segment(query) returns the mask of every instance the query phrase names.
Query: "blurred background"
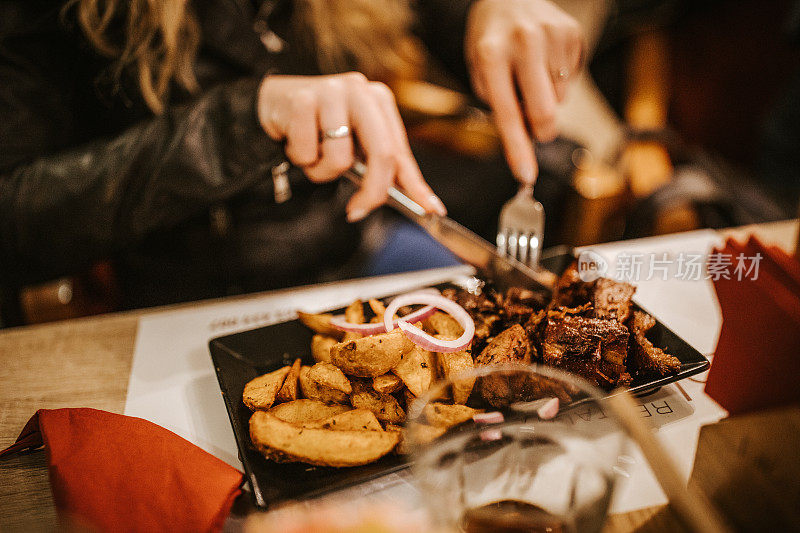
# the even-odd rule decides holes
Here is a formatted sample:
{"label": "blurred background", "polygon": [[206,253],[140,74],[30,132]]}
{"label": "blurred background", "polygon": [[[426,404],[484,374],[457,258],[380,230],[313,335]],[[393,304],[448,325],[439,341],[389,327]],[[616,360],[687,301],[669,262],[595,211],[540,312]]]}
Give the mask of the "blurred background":
{"label": "blurred background", "polygon": [[[561,244],[574,246],[705,228],[718,228],[796,217],[800,186],[800,2],[741,0],[737,1],[567,0],[555,2],[583,23],[589,46],[586,71],[573,85],[559,117],[562,134],[555,142],[537,147],[541,174],[534,193],[546,211],[545,248]],[[493,243],[500,206],[517,191],[503,157],[500,142],[484,106],[429,56],[418,71],[392,84],[423,174],[447,206],[450,216]],[[120,309],[113,264],[102,261],[83,274],[24,289],[4,299],[19,304],[5,309],[5,325],[41,322],[113,311]],[[449,265],[455,261],[447,252],[431,245],[427,236],[386,208],[366,220],[360,253],[335,276],[339,279]]]}

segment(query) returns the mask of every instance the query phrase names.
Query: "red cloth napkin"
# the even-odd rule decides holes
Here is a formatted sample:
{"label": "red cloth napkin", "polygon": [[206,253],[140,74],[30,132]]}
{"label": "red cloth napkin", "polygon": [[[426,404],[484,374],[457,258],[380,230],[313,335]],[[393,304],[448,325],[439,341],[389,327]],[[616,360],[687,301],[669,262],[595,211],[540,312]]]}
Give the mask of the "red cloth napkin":
{"label": "red cloth napkin", "polygon": [[0,453],[0,458],[25,450],[46,446],[52,492],[60,517],[66,523],[77,524],[102,531],[219,531],[240,491],[243,478],[239,471],[175,434],[146,420],[85,408],[39,410],[25,426],[15,444]]}
{"label": "red cloth napkin", "polygon": [[[732,259],[727,278],[723,276],[713,280],[720,305],[723,321],[720,336],[706,384],[705,391],[732,415],[740,413],[800,402],[800,295],[800,265],[797,260],[776,247],[768,247],[752,237],[745,245],[729,240],[723,248],[714,252]],[[757,272],[753,270],[743,275],[735,270],[739,256],[750,266],[755,259],[758,263]]]}

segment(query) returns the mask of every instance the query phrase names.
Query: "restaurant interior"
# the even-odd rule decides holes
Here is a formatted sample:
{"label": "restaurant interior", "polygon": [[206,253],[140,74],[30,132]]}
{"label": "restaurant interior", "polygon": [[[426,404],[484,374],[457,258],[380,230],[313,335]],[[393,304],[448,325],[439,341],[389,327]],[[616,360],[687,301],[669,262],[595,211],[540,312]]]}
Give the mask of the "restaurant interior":
{"label": "restaurant interior", "polygon": [[800,531],[800,223],[800,2],[789,0],[415,0],[74,0],[0,5],[0,192],[0,531],[494,532],[551,531]]}

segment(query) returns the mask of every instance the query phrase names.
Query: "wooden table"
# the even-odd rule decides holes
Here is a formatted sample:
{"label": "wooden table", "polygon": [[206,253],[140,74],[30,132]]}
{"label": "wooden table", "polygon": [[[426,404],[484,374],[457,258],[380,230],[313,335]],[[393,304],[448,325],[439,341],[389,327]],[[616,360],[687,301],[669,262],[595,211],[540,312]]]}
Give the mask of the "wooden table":
{"label": "wooden table", "polygon": [[[0,449],[12,444],[31,415],[39,408],[89,407],[120,413],[124,407],[134,347],[138,318],[154,310],[143,310],[11,329],[0,332]],[[0,463],[0,531],[20,531],[51,530],[55,527],[56,515],[50,491],[44,452],[39,452],[18,456]],[[675,524],[669,513],[658,507],[609,517],[606,531],[653,531],[673,528]],[[797,241],[798,221],[785,221],[727,230],[722,234],[740,238],[754,232],[765,242],[793,250]],[[194,306],[211,305],[214,301],[188,304]],[[238,298],[245,301],[259,295]]]}

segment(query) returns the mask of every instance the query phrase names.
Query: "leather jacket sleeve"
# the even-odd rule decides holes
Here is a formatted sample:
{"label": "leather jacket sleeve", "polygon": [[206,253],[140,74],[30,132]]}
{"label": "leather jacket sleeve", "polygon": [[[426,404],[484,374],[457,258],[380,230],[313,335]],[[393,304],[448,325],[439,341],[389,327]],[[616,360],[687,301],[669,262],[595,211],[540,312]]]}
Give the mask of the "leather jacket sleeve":
{"label": "leather jacket sleeve", "polygon": [[199,213],[211,205],[236,195],[259,181],[282,156],[282,148],[262,131],[254,110],[259,80],[247,78],[217,85],[192,102],[135,125],[115,136],[69,147],[68,138],[72,118],[67,114],[70,87],[58,84],[70,74],[51,57],[65,58],[53,50],[53,38],[37,20],[30,34],[19,36],[27,21],[18,10],[3,2],[1,14],[8,15],[0,33],[0,285],[17,286],[49,279],[77,271],[100,258],[106,257],[158,230],[173,227]]}

